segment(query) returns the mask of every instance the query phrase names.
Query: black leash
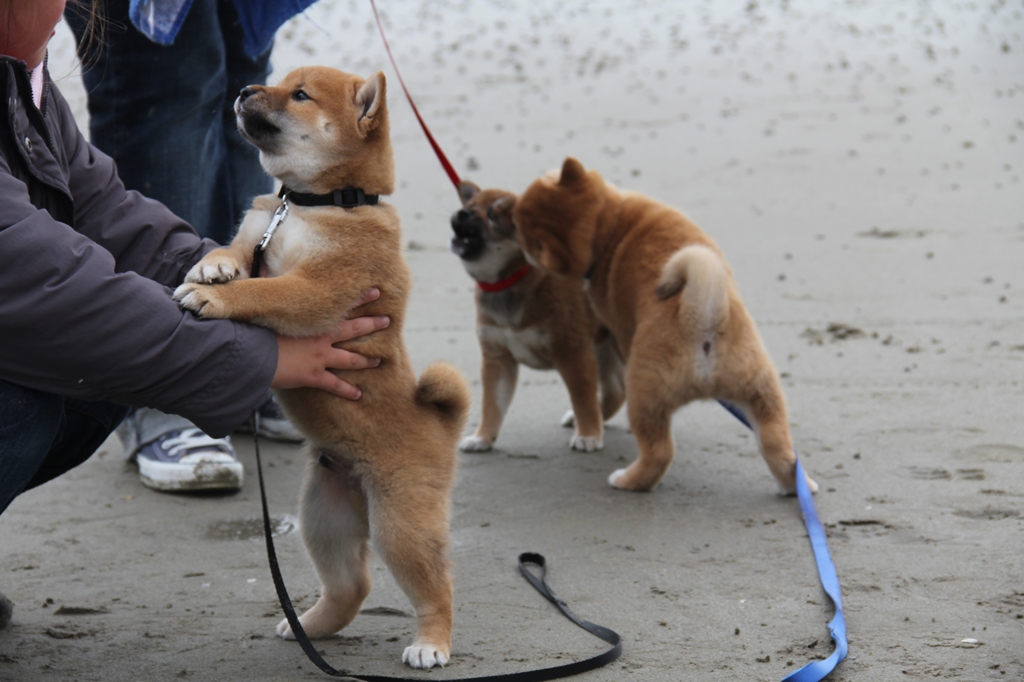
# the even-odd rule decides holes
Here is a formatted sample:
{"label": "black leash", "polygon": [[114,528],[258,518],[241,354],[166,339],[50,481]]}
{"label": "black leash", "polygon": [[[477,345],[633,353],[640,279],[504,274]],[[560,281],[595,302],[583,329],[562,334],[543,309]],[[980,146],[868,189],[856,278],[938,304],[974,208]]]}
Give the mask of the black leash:
{"label": "black leash", "polygon": [[[609,650],[597,656],[581,661],[543,669],[488,676],[452,679],[444,682],[542,682],[577,675],[609,664],[619,658],[622,652],[621,637],[613,630],[581,619],[569,608],[568,604],[558,597],[546,582],[546,560],[542,555],[534,553],[521,553],[518,558],[519,568],[525,579],[569,620],[612,646]],[[320,670],[330,676],[365,682],[415,682],[424,678],[406,678],[356,674],[336,669],[327,663],[316,649],[302,628],[284,584],[274,546],[260,455],[258,430],[259,424],[258,414],[253,412],[252,425],[268,558],[275,587],[283,610],[294,635],[305,654]],[[532,565],[539,568],[539,576],[526,567]]]}

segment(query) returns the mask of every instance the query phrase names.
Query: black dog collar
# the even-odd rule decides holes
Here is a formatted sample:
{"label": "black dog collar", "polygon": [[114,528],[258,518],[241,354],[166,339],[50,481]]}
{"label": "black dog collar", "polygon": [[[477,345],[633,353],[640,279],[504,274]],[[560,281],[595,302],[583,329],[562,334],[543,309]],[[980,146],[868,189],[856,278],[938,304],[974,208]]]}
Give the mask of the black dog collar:
{"label": "black dog collar", "polygon": [[336,206],[344,208],[352,208],[364,205],[374,205],[378,203],[379,195],[366,194],[362,188],[348,187],[334,190],[326,194],[301,193],[282,187],[279,195],[282,199],[286,194],[290,202],[302,206]]}

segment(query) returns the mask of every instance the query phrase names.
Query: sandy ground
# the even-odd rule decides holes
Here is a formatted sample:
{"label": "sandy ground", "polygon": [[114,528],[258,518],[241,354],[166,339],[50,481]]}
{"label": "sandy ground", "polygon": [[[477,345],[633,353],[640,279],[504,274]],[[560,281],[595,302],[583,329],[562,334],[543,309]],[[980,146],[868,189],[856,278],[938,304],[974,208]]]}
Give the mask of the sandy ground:
{"label": "sandy ground", "polygon": [[[405,77],[438,138],[462,173],[481,184],[519,190],[570,153],[624,187],[639,190],[684,209],[721,244],[785,383],[797,446],[822,489],[816,498],[843,586],[851,645],[833,680],[1024,679],[1024,387],[1024,200],[1020,178],[1024,162],[1024,18],[1020,2],[582,2],[382,2],[381,9]],[[356,671],[436,680],[557,664],[602,649],[561,617],[516,575],[515,556],[528,549],[548,555],[553,586],[582,616],[617,629],[625,638],[624,658],[588,680],[773,680],[831,650],[825,626],[833,612],[820,589],[795,500],[780,498],[750,436],[715,404],[689,406],[675,417],[678,458],[661,487],[647,495],[612,491],[604,479],[637,452],[622,414],[612,419],[603,452],[573,453],[558,420],[569,400],[556,374],[525,371],[495,452],[462,456],[451,531],[456,574],[455,656],[447,671],[411,674],[398,661],[413,629],[409,604],[379,563],[366,614],[321,648],[335,665]],[[113,439],[78,471],[18,499],[0,520],[0,589],[16,602],[13,624],[0,633],[0,680],[293,680],[319,676],[295,645],[272,636],[279,614],[256,522],[259,511],[251,442],[234,439],[251,477],[240,494],[206,497],[164,495],[145,490]],[[324,63],[365,74],[383,68],[389,79],[400,188],[393,198],[404,219],[415,282],[406,338],[419,368],[440,357],[458,365],[479,389],[471,282],[446,247],[456,197],[400,95],[365,2],[324,1],[282,29],[275,53],[275,78],[296,65]],[[299,606],[311,605],[319,586],[293,526],[302,455],[296,447],[266,444],[270,493],[285,578]],[[87,122],[64,28],[54,41],[53,71]]]}

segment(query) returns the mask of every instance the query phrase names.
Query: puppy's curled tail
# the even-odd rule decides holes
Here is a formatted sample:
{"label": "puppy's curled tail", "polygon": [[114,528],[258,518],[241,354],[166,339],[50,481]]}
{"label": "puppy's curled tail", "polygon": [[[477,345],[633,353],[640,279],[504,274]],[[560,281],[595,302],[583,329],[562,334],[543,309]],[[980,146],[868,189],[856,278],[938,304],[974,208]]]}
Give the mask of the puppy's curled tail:
{"label": "puppy's curled tail", "polygon": [[689,328],[706,332],[720,328],[729,318],[729,272],[721,256],[705,245],[689,245],[673,254],[663,267],[656,293],[660,299],[668,299],[682,291],[682,297],[680,314],[685,324]]}
{"label": "puppy's curled tail", "polygon": [[415,399],[418,405],[433,410],[439,417],[443,427],[455,437],[461,435],[468,413],[471,402],[471,395],[468,385],[459,371],[447,363],[435,362],[426,368],[420,378],[416,388]]}

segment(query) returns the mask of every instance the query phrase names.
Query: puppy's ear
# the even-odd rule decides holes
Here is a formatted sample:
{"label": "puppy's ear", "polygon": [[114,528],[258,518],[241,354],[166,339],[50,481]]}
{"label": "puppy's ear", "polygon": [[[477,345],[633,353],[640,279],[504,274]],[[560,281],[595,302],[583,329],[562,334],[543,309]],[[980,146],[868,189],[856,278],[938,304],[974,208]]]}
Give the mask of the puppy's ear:
{"label": "puppy's ear", "polygon": [[367,135],[379,125],[386,107],[386,86],[385,75],[381,72],[377,72],[362,85],[356,94],[355,101],[361,112],[357,124],[360,132],[363,136]]}
{"label": "puppy's ear", "polygon": [[585,181],[587,174],[586,170],[579,161],[571,157],[567,157],[562,166],[559,184],[567,187],[577,185]]}
{"label": "puppy's ear", "polygon": [[512,195],[501,197],[493,202],[487,209],[487,215],[496,233],[501,237],[506,239],[510,239],[514,237],[516,231],[514,222],[512,218],[512,212],[516,202],[516,197]]}
{"label": "puppy's ear", "polygon": [[463,180],[459,183],[457,191],[464,207],[480,190],[480,188],[472,182]]}

